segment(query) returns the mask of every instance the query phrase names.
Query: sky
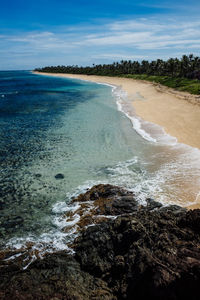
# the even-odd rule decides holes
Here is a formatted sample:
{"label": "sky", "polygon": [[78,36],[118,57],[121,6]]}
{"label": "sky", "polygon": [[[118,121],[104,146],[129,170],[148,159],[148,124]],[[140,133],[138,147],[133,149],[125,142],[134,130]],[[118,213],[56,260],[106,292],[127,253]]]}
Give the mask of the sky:
{"label": "sky", "polygon": [[0,0],[0,70],[26,70],[53,65],[87,65],[107,63],[123,60],[153,60],[158,58],[165,59],[172,57],[180,57],[184,54],[192,54],[200,56],[200,0],[170,0],[166,1],[148,0],[137,1],[133,0]]}

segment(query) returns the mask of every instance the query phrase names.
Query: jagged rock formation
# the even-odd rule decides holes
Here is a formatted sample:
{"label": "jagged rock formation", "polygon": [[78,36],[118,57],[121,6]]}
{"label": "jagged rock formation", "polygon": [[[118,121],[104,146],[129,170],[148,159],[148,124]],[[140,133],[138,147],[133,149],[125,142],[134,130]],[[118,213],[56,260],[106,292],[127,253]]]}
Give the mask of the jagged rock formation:
{"label": "jagged rock formation", "polygon": [[[107,185],[99,185],[94,187],[86,193],[73,200],[74,202],[78,201],[82,203],[90,201],[94,201],[94,207],[92,211],[93,216],[87,216],[81,224],[90,225],[94,218],[95,213],[102,216],[95,225],[82,229],[80,235],[75,241],[73,247],[75,251],[74,256],[64,252],[49,254],[43,260],[39,259],[30,265],[28,269],[23,271],[15,264],[8,264],[2,260],[0,267],[0,299],[49,299],[54,300],[63,299],[76,300],[103,299],[107,300],[120,299],[160,299],[164,300],[189,299],[199,299],[200,273],[200,210],[187,211],[177,206],[164,207],[151,199],[147,199],[147,206],[139,206],[132,193],[118,187]],[[116,218],[106,218],[106,216],[116,216]]]}

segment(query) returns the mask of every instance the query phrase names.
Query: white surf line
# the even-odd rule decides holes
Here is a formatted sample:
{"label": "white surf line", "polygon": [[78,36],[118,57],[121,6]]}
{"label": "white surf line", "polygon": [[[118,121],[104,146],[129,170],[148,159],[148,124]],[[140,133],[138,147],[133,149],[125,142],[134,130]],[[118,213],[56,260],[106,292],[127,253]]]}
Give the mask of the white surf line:
{"label": "white surf line", "polygon": [[[122,105],[118,102],[120,101],[116,101],[118,109],[118,111],[120,111],[123,113],[131,120],[133,127],[134,130],[147,141],[157,143],[157,140],[153,138],[146,132],[141,127],[141,121],[139,120],[143,120],[138,116],[132,117],[121,108],[120,107]],[[123,90],[121,86],[116,85],[103,82],[93,81],[88,79],[76,78],[69,76],[63,77],[65,76],[60,76],[56,74],[40,74],[32,72],[34,73],[32,74],[48,76],[57,77],[76,80],[80,80],[85,82],[89,82],[101,85],[112,87],[112,91],[113,95],[118,97],[118,95],[115,95],[114,92],[118,89],[120,90],[121,94],[125,94],[127,98],[127,94],[126,91]],[[121,99],[121,95],[120,94],[120,97]]]}
{"label": "white surf line", "polygon": [[[176,137],[170,135],[166,133],[165,129],[161,126],[155,123],[149,122],[145,120],[138,116],[135,112],[132,104],[130,105],[130,103],[128,99],[128,95],[126,91],[120,86],[108,83],[95,81],[88,79],[76,78],[69,76],[59,76],[59,74],[53,75],[55,74],[40,74],[32,72],[34,74],[54,77],[67,78],[75,80],[79,80],[87,82],[90,82],[111,87],[113,95],[115,96],[117,101],[116,101],[119,112],[120,111],[126,115],[126,117],[130,119],[134,130],[144,139],[150,142],[160,145],[176,146],[185,147],[189,150],[195,149],[196,150],[200,151],[199,149],[183,143],[179,143]],[[153,137],[147,132],[143,129],[142,128],[143,123],[144,123],[155,126],[156,127],[160,130],[160,134],[158,135],[162,136],[158,139],[157,139]],[[124,111],[123,107],[123,103],[121,103],[122,100],[125,103],[130,106],[130,110],[136,115],[132,116],[127,112]],[[193,204],[197,201],[197,204],[200,196],[200,191],[199,191]],[[119,95],[115,94],[115,93],[118,88],[119,92]]]}

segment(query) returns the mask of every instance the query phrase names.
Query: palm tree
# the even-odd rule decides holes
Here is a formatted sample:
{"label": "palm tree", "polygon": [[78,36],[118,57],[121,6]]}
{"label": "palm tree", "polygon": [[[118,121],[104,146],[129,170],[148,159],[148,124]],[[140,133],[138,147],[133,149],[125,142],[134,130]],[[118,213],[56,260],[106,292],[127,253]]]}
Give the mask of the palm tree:
{"label": "palm tree", "polygon": [[119,62],[115,62],[111,64],[95,65],[94,63],[92,66],[80,67],[76,65],[68,66],[52,66],[41,68],[35,70],[45,72],[50,72],[80,74],[86,74],[109,75],[116,76],[126,74],[136,74],[161,75],[176,77],[183,77],[194,78],[200,79],[200,57],[196,57],[192,54],[188,55],[190,56],[183,55],[181,59],[175,58],[171,58],[166,61],[159,59],[150,62],[146,60],[142,60],[142,62],[134,61],[128,60],[130,61],[121,60],[119,64]]}

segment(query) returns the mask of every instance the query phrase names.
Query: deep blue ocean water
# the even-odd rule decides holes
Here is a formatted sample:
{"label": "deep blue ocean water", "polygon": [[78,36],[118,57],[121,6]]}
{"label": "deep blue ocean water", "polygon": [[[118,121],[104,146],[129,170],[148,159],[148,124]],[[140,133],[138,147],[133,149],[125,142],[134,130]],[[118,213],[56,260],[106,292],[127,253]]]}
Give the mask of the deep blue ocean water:
{"label": "deep blue ocean water", "polygon": [[[27,240],[31,241],[42,240],[59,244],[65,238],[62,234],[63,216],[71,197],[98,183],[106,183],[117,184],[133,189],[142,204],[146,197],[153,197],[164,203],[175,203],[179,204],[194,201],[196,194],[197,177],[199,170],[197,162],[199,153],[177,146],[168,146],[147,141],[140,136],[133,128],[131,121],[118,108],[112,87],[79,80],[37,75],[27,71],[1,71],[0,76],[0,225],[0,244],[4,246],[9,244],[14,246]],[[188,200],[188,194],[192,195],[192,199]]]}

